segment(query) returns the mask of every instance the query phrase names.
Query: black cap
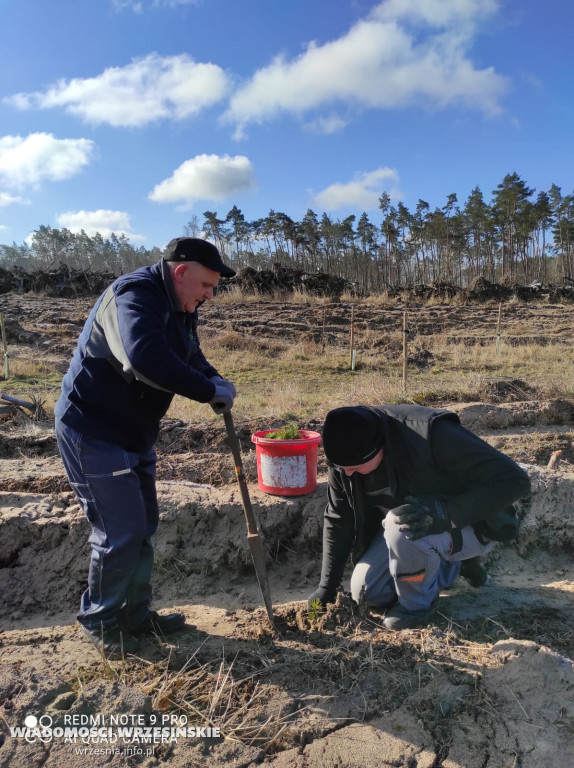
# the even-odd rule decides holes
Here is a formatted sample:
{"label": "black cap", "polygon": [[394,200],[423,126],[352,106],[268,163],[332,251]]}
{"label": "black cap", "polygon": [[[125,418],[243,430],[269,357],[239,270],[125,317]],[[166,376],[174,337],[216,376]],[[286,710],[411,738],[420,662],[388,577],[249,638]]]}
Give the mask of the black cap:
{"label": "black cap", "polygon": [[164,261],[185,262],[196,261],[211,270],[217,272],[223,277],[232,277],[237,273],[222,261],[220,253],[216,246],[203,239],[188,237],[179,237],[171,240],[166,247],[163,257]]}
{"label": "black cap", "polygon": [[364,406],[338,408],[329,412],[325,420],[322,437],[323,447],[327,458],[330,462],[339,466],[357,466],[372,460],[383,445],[384,432],[381,419],[375,411]]}

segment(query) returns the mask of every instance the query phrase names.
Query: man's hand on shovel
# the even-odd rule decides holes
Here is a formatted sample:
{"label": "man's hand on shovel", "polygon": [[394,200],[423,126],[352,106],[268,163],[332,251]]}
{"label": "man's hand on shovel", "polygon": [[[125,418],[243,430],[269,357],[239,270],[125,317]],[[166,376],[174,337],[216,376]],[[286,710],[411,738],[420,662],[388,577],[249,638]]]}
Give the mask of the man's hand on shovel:
{"label": "man's hand on shovel", "polygon": [[247,536],[251,554],[253,560],[258,581],[270,622],[274,627],[274,621],[271,596],[267,576],[264,553],[248,492],[247,483],[243,470],[239,442],[235,430],[230,408],[223,413],[230,448],[234,459],[236,476],[239,484],[247,526]]}
{"label": "man's hand on shovel", "polygon": [[217,415],[226,414],[231,411],[236,393],[236,389],[232,382],[226,380],[219,376],[212,378],[215,386],[215,392],[213,397],[209,403],[212,409]]}

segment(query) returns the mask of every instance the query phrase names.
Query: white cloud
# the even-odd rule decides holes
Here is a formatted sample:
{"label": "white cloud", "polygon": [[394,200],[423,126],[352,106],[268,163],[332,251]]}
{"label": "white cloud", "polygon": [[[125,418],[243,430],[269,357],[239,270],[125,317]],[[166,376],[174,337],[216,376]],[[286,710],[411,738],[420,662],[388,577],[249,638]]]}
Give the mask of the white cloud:
{"label": "white cloud", "polygon": [[120,11],[126,8],[130,9],[136,13],[141,14],[149,7],[156,8],[174,8],[191,5],[200,5],[203,0],[153,0],[150,2],[145,3],[140,0],[113,0],[113,5],[116,11]]}
{"label": "white cloud", "polygon": [[338,115],[332,114],[327,116],[322,116],[311,122],[307,123],[305,127],[311,132],[323,134],[333,134],[342,131],[349,123],[351,119],[344,118]]}
{"label": "white cloud", "polygon": [[60,227],[66,228],[74,233],[79,233],[83,230],[87,235],[92,236],[100,233],[104,239],[109,238],[114,233],[118,236],[123,234],[131,240],[145,240],[144,236],[133,233],[131,229],[130,218],[126,212],[100,209],[93,211],[86,211],[66,212],[57,216],[57,222]]}
{"label": "white cloud", "polygon": [[22,204],[28,202],[21,197],[10,194],[9,193],[0,191],[0,207],[4,207],[9,205],[18,203]]}
{"label": "white cloud", "polygon": [[33,133],[25,137],[8,135],[0,138],[0,181],[8,187],[19,188],[27,186],[37,187],[43,180],[62,181],[75,175],[90,162],[95,149],[95,143],[87,139],[57,139],[52,134],[42,133]]}
{"label": "white cloud", "polygon": [[432,27],[446,27],[453,24],[474,25],[477,21],[494,13],[498,8],[499,4],[498,0],[386,0],[373,9],[372,16],[382,21],[395,20],[401,20],[408,24],[417,25],[427,24]]}
{"label": "white cloud", "polygon": [[314,196],[314,202],[328,212],[342,208],[354,208],[362,210],[373,210],[378,208],[378,201],[383,191],[387,191],[393,199],[400,196],[394,188],[398,181],[398,175],[395,169],[383,167],[370,172],[358,173],[352,181],[345,183],[334,183]]}
{"label": "white cloud", "polygon": [[153,7],[163,7],[174,8],[182,6],[191,5],[200,5],[203,0],[153,0]]}
{"label": "white cloud", "polygon": [[137,0],[112,0],[114,9],[118,12],[122,11],[125,8],[131,9],[134,12],[139,14],[143,12],[143,7],[142,3]]}
{"label": "white cloud", "polygon": [[507,86],[506,79],[490,68],[477,69],[467,55],[472,42],[477,20],[497,7],[491,0],[406,0],[388,0],[376,7],[369,17],[358,22],[343,37],[321,45],[311,42],[303,54],[292,60],[279,55],[268,66],[256,71],[251,80],[233,95],[224,119],[239,126],[271,119],[285,111],[298,115],[335,104],[343,104],[352,109],[392,109],[417,104],[439,109],[455,103],[491,114],[499,110],[499,101]]}
{"label": "white cloud", "polygon": [[156,185],[147,197],[156,202],[182,202],[190,204],[198,200],[209,200],[219,202],[233,195],[255,186],[253,168],[248,158],[240,155],[234,157],[202,154],[188,160],[183,163],[176,169],[171,177]]}
{"label": "white cloud", "polygon": [[187,55],[163,57],[153,53],[143,58],[134,60],[124,67],[110,67],[97,77],[82,79],[60,80],[44,92],[18,93],[4,100],[19,109],[60,107],[92,124],[109,124],[113,126],[140,126],[162,119],[184,119],[216,103],[226,95],[229,85],[227,76],[221,68],[211,63],[197,63]]}

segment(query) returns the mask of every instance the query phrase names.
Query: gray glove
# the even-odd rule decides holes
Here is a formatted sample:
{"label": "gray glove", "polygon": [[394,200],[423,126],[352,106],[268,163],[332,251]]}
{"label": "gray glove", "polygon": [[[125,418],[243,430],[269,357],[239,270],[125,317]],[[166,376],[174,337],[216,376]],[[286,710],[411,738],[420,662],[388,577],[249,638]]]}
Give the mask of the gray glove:
{"label": "gray glove", "polygon": [[233,406],[234,397],[231,393],[230,389],[218,382],[215,382],[215,394],[209,403],[215,414],[220,415],[229,412]]}
{"label": "gray glove", "polygon": [[232,397],[235,398],[237,394],[236,388],[233,382],[222,377],[218,375],[215,376],[210,379],[217,386],[225,386],[229,391]]}

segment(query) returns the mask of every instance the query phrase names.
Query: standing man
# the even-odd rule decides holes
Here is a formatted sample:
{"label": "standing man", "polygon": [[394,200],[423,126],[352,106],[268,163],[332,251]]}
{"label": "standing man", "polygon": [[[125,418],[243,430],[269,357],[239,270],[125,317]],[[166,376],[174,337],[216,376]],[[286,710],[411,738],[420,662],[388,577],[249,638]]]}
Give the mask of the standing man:
{"label": "standing man", "polygon": [[338,408],[328,413],[323,427],[323,446],[328,462],[328,502],[324,517],[322,574],[319,586],[308,601],[333,602],[349,555],[354,545],[356,563],[351,580],[351,594],[357,602],[363,592],[368,603],[387,609],[383,623],[387,629],[398,630],[427,624],[437,606],[439,590],[452,585],[461,573],[476,587],[486,582],[486,574],[478,559],[499,541],[513,540],[518,534],[518,522],[512,503],[530,492],[529,476],[516,463],[462,427],[455,413],[408,405],[376,407],[363,406]]}
{"label": "standing man", "polygon": [[159,520],[155,481],[156,454],[154,448],[161,418],[166,414],[175,393],[209,405],[218,414],[231,410],[236,392],[233,383],[221,377],[202,354],[197,334],[198,308],[205,300],[211,300],[220,277],[232,277],[236,272],[223,263],[218,248],[204,240],[182,236],[170,241],[160,262],[119,277],[96,302],[80,336],[55,409],[57,440],[68,478],[91,525],[91,555],[88,582],[77,618],[84,632],[97,648],[112,658],[138,651],[137,637],[153,633],[165,636],[181,629],[186,622],[183,613],[160,615],[150,609],[153,554],[151,539]]}

